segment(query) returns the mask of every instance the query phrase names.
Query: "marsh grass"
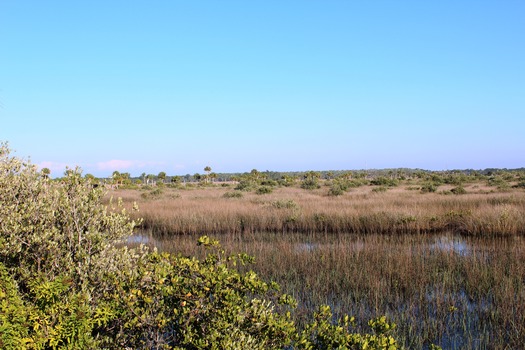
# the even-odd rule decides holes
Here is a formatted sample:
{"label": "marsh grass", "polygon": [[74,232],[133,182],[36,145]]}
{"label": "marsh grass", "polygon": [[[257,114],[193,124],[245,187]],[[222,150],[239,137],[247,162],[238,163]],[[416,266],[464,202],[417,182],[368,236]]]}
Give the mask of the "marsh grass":
{"label": "marsh grass", "polygon": [[[141,209],[135,216],[143,218],[143,228],[160,235],[209,233],[215,234],[269,232],[308,233],[322,232],[335,233],[419,234],[424,233],[451,232],[474,236],[518,235],[525,234],[525,192],[520,188],[499,192],[481,184],[463,186],[462,195],[455,195],[451,191],[455,186],[448,185],[440,186],[438,193],[423,193],[400,186],[389,188],[387,192],[375,191],[376,186],[363,186],[337,196],[329,195],[330,188],[326,186],[315,190],[306,190],[294,187],[280,187],[262,196],[252,192],[241,192],[221,187],[196,188],[188,190],[177,190],[166,188],[161,192],[152,194],[134,190],[120,190],[109,193],[115,197],[120,197],[131,206],[131,202],[136,201]],[[297,204],[293,207],[275,206],[271,203],[291,201]]]}
{"label": "marsh grass", "polygon": [[281,284],[283,290],[295,296],[300,303],[293,316],[301,325],[320,304],[329,304],[338,316],[348,312],[363,321],[384,314],[398,324],[398,336],[409,349],[428,348],[432,342],[448,349],[520,349],[525,341],[525,199],[525,192],[519,187],[506,186],[504,190],[498,189],[501,184],[470,183],[462,185],[461,195],[453,194],[457,184],[438,185],[435,192],[421,193],[422,182],[411,180],[382,192],[374,192],[375,186],[357,186],[339,196],[329,195],[330,186],[309,190],[293,187],[277,187],[270,193],[259,195],[252,191],[243,191],[241,196],[227,194],[236,192],[230,187],[193,187],[189,189],[165,189],[157,196],[141,196],[141,190],[117,190],[108,196],[121,197],[129,207],[135,200],[141,209],[136,216],[144,218],[142,229],[148,240],[139,239],[134,242],[148,242],[161,250],[188,255],[196,255],[195,241],[202,234],[214,235],[230,253],[246,252],[256,257],[256,263],[252,268],[264,278]]}
{"label": "marsh grass", "polygon": [[[366,320],[379,315],[386,315],[399,325],[398,336],[408,348],[424,348],[433,343],[448,349],[479,349],[520,348],[525,340],[525,242],[521,237],[503,238],[460,237],[452,234],[428,235],[387,235],[263,233],[231,234],[218,236],[226,250],[232,252],[246,252],[256,257],[256,264],[250,267],[264,278],[278,282],[284,291],[293,295],[300,303],[293,316],[301,325],[321,303],[330,305],[337,316],[347,313],[355,316],[359,320]],[[197,236],[189,235],[151,239],[150,243],[161,250],[186,255],[195,255]]]}

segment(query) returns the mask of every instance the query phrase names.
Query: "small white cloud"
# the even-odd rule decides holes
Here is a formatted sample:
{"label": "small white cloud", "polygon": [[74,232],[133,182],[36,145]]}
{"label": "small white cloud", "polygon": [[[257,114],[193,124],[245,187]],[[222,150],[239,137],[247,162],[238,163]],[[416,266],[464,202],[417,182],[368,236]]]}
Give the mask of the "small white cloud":
{"label": "small white cloud", "polygon": [[173,167],[174,170],[182,170],[186,169],[186,166],[183,164],[174,164]]}
{"label": "small white cloud", "polygon": [[100,170],[112,170],[110,171],[119,170],[123,170],[131,168],[134,168],[138,166],[138,162],[130,160],[108,160],[110,161],[102,162],[98,162],[97,165],[97,169]]}

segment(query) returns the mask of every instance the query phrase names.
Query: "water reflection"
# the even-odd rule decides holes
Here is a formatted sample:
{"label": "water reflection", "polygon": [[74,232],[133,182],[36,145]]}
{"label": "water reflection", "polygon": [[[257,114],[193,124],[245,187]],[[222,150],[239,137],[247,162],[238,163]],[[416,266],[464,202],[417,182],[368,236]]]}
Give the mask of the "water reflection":
{"label": "water reflection", "polygon": [[150,235],[148,235],[140,233],[137,233],[127,238],[126,243],[131,244],[144,244],[146,245],[151,244],[155,244],[156,240]]}
{"label": "water reflection", "polygon": [[[366,321],[378,315],[387,315],[397,323],[406,347],[427,349],[430,342],[441,345],[444,349],[499,348],[513,336],[525,334],[523,310],[525,291],[523,276],[525,257],[525,240],[521,237],[464,237],[448,233],[436,235],[310,234],[257,233],[237,235],[210,235],[219,240],[228,253],[245,252],[256,257],[256,264],[250,267],[266,280],[276,280],[285,291],[300,302],[293,315],[301,323],[321,304],[331,305],[335,318],[349,314],[364,322],[359,326],[367,329]],[[147,231],[140,231],[127,240],[130,245],[143,244],[156,247],[161,251],[198,257],[204,251],[196,247],[198,235],[156,236]]]}
{"label": "water reflection", "polygon": [[439,236],[434,238],[434,242],[430,243],[430,250],[435,251],[450,252],[455,253],[461,256],[466,256],[471,254],[472,249],[465,241],[462,237],[456,236],[451,236],[447,235],[445,236]]}
{"label": "water reflection", "polygon": [[318,249],[319,247],[319,243],[314,243],[308,242],[306,243],[297,243],[295,246],[295,250],[300,253],[303,252],[311,252]]}
{"label": "water reflection", "polygon": [[[455,253],[461,256],[467,256],[472,254],[473,248],[462,236],[440,235],[441,236],[431,237],[427,242],[423,243],[430,251],[451,253]],[[126,243],[131,245],[138,244],[142,244],[161,248],[164,242],[174,242],[173,236],[166,239],[156,238],[150,233],[142,231],[138,231],[127,239]],[[333,246],[339,244],[336,242],[314,242],[310,241],[304,242],[299,241],[294,243],[295,251],[298,253],[305,253],[317,251],[328,244],[328,246]],[[362,240],[351,240],[344,243],[350,251],[356,252],[363,251],[370,242],[366,243]],[[192,239],[196,241],[196,238],[190,238]]]}

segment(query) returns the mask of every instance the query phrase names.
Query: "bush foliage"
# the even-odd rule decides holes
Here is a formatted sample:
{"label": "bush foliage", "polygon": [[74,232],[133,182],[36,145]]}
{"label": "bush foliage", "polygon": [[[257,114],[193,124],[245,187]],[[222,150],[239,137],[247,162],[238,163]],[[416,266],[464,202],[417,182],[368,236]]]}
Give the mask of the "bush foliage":
{"label": "bush foliage", "polygon": [[371,332],[365,334],[353,332],[353,318],[345,317],[334,324],[329,307],[322,307],[304,329],[298,330],[287,309],[296,304],[293,298],[280,292],[276,284],[263,281],[253,271],[237,267],[252,262],[253,258],[244,254],[226,255],[218,242],[206,236],[200,238],[197,244],[208,251],[203,259],[160,253],[141,247],[131,249],[124,245],[137,223],[131,220],[119,201],[102,204],[103,190],[82,178],[79,169],[68,171],[64,178],[54,181],[38,172],[35,166],[11,156],[7,144],[0,144],[0,348],[7,349],[272,349],[397,349],[396,340],[388,333],[396,326],[381,318],[370,322]]}

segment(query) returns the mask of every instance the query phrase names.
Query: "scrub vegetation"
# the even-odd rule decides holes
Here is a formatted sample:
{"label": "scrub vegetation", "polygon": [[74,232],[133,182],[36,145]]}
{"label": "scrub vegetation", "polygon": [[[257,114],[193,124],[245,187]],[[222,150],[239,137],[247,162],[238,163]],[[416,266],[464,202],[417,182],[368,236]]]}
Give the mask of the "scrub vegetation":
{"label": "scrub vegetation", "polygon": [[[525,228],[525,192],[521,184],[525,176],[521,171],[491,175],[462,176],[455,174],[436,175],[428,172],[423,177],[366,179],[336,178],[332,180],[320,180],[310,175],[304,180],[297,179],[293,185],[258,185],[254,180],[241,180],[237,183],[179,185],[162,189],[124,188],[109,193],[109,197],[121,197],[130,206],[135,200],[141,209],[134,217],[143,219],[141,227],[157,235],[196,234],[205,232],[209,234],[241,234],[262,232],[304,233],[413,234],[448,232],[469,236],[511,236],[524,234]],[[317,181],[317,187],[303,186],[304,182]],[[274,203],[295,203],[290,206],[279,206]]]}
{"label": "scrub vegetation", "polygon": [[125,174],[115,172],[112,180],[105,183],[77,169],[67,169],[63,177],[52,179],[48,170],[38,171],[32,164],[12,156],[6,144],[0,146],[0,349],[132,348],[137,349],[370,349],[421,348],[425,349],[518,348],[525,342],[525,243],[522,236],[525,230],[525,177],[522,171],[456,172],[392,171],[375,172],[311,172],[270,177],[255,170],[226,181],[208,169],[198,182],[186,182],[180,177],[146,175],[134,182]]}

